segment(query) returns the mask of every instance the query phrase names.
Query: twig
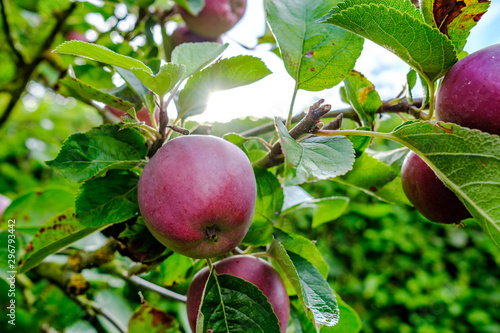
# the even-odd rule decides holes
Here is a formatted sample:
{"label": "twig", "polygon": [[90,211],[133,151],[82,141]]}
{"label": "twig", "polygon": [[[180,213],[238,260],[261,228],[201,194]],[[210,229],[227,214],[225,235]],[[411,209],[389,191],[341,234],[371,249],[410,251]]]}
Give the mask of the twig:
{"label": "twig", "polygon": [[[43,53],[49,49],[57,34],[61,29],[66,20],[77,6],[78,2],[73,2],[65,11],[61,13],[58,20],[35,57],[33,61],[26,65],[17,67],[18,72],[18,76],[22,77],[21,81],[17,88],[12,93],[9,103],[0,118],[0,129],[7,120],[21,96],[33,73],[36,68],[44,58]],[[2,0],[2,9],[4,4]]]}
{"label": "twig", "polygon": [[6,36],[7,42],[10,47],[15,55],[17,59],[18,66],[23,66],[25,65],[25,61],[22,55],[15,45],[10,31],[10,26],[9,26],[6,13],[4,0],[0,0],[2,18],[4,30]]}
{"label": "twig", "polygon": [[[303,135],[311,132],[316,126],[322,117],[330,111],[331,106],[327,104],[328,105],[320,105],[325,101],[322,99],[310,106],[309,111],[306,115],[295,127],[291,129],[289,133],[292,138],[297,139]],[[271,167],[282,163],[284,159],[281,148],[281,144],[278,140],[273,146],[268,154],[267,154],[261,159],[255,163],[255,165],[266,169]]]}
{"label": "twig", "polygon": [[82,296],[73,296],[69,295],[69,298],[82,307],[86,309],[86,312],[93,316],[96,314],[102,315],[104,317],[112,324],[122,333],[128,332],[128,329],[116,318],[107,310],[97,303],[86,298]]}

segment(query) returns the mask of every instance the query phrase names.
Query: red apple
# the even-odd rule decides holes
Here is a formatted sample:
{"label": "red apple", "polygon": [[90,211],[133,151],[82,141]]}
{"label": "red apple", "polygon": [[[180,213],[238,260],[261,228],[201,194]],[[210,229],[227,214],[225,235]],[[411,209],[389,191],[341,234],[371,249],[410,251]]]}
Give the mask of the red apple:
{"label": "red apple", "polygon": [[444,183],[438,178],[433,170],[414,152],[410,152],[406,157],[401,170],[401,178],[403,189],[408,199],[421,214],[429,220],[434,222],[450,224],[451,223],[458,223],[464,219],[472,217],[464,205],[452,191],[444,185]]}
{"label": "red apple", "polygon": [[148,228],[158,241],[175,252],[194,258],[206,258],[219,256],[233,250],[243,239],[251,223],[255,209],[256,195],[256,182],[252,166],[248,158],[242,150],[232,143],[214,136],[191,135],[179,137],[168,142],[156,152],[144,169],[140,178],[138,188],[138,199],[140,210]]}
{"label": "red apple", "polygon": [[436,119],[442,121],[455,123],[470,128],[476,129],[493,134],[500,135],[500,44],[496,44],[480,50],[467,56],[455,64],[444,77],[436,96]]}
{"label": "red apple", "polygon": [[[138,111],[136,113],[138,120],[141,121],[145,122],[148,126],[152,126],[151,118],[150,117],[149,112],[145,106]],[[127,114],[128,113],[113,107],[107,106],[104,108],[110,111],[110,112],[116,116],[121,118]],[[156,107],[155,110],[154,114],[156,122],[160,121],[159,120],[159,111]]]}
{"label": "red apple", "polygon": [[185,26],[181,26],[174,31],[171,36],[172,46],[174,48],[179,45],[183,43],[209,42],[214,42],[222,44],[222,40],[220,37],[214,38],[210,38],[201,36],[189,30],[189,28]]}
{"label": "red apple", "polygon": [[[277,271],[267,262],[261,259],[251,256],[245,255],[238,255],[220,261],[214,264],[214,268],[217,274],[229,274],[243,279],[255,285],[262,291],[267,298],[277,316],[282,333],[285,333],[286,329],[288,325],[290,310],[289,298],[283,282]],[[194,276],[189,288],[187,295],[187,312],[190,325],[193,332],[196,332],[196,322],[204,289],[209,275],[209,268],[205,267]]]}
{"label": "red apple", "polygon": [[241,18],[244,14],[246,9],[246,0],[206,0],[203,10],[196,16],[193,15],[183,8],[178,5],[178,10],[189,29],[198,35],[210,38],[216,38],[233,27]]}

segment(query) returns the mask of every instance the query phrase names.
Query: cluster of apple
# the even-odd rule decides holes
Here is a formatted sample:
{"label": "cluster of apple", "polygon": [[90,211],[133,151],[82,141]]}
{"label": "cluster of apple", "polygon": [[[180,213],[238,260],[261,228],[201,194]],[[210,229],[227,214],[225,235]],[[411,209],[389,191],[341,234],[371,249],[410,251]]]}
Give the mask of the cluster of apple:
{"label": "cluster of apple", "polygon": [[[210,258],[222,256],[236,248],[246,235],[254,215],[257,191],[256,180],[252,166],[246,154],[237,146],[225,140],[213,136],[189,135],[176,138],[168,142],[159,149],[144,168],[138,184],[138,201],[142,216],[149,230],[160,242],[173,251],[194,258]],[[289,299],[281,277],[269,263],[256,257],[235,255],[215,263],[214,268],[217,274],[230,274],[241,278],[257,286],[267,297],[278,317],[282,332],[286,330],[289,314]],[[189,289],[187,305],[190,324],[194,332],[204,287],[209,275],[208,266],[196,274]]]}
{"label": "cluster of apple", "polygon": [[[466,127],[483,131],[492,134],[500,135],[500,43],[480,50],[467,56],[455,64],[444,77],[436,96],[436,117],[438,121],[451,122]],[[404,191],[411,203],[429,220],[440,223],[458,223],[464,219],[469,218],[470,214],[458,197],[439,179],[431,168],[414,152],[410,152],[403,163],[401,175]]]}
{"label": "cluster of apple", "polygon": [[177,6],[177,11],[181,16],[186,25],[178,27],[173,33],[171,37],[172,45],[174,47],[183,43],[190,42],[213,42],[222,43],[220,36],[232,28],[242,17],[246,9],[246,0],[205,0],[205,5],[201,12],[197,15],[193,15],[181,6]]}

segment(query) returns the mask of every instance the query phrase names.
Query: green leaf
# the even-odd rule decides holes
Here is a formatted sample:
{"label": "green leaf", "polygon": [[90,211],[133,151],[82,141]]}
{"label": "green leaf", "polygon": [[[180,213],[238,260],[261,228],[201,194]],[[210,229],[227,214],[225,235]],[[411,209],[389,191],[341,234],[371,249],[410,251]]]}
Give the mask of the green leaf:
{"label": "green leaf", "polygon": [[312,227],[314,228],[325,223],[332,221],[336,219],[342,215],[346,210],[350,200],[348,197],[341,197],[333,196],[331,197],[327,197],[315,199],[307,200],[291,207],[281,214],[284,215],[292,213],[298,210],[305,209],[313,209],[313,216]]}
{"label": "green leaf", "polygon": [[277,41],[285,67],[290,76],[296,81],[297,89],[317,91],[332,87],[341,82],[344,78],[353,68],[362,51],[363,39],[342,29],[333,26],[316,23],[337,1],[331,0],[290,1],[284,0],[266,0],[265,5],[269,25]]}
{"label": "green leaf", "polygon": [[131,71],[118,67],[113,67],[122,77],[130,88],[139,96],[143,103],[147,108],[151,115],[153,114],[156,107],[154,101],[154,94],[134,75]]}
{"label": "green leaf", "polygon": [[356,311],[341,299],[337,298],[339,307],[340,317],[339,323],[333,327],[326,327],[320,331],[323,333],[347,333],[345,332],[354,333],[359,333],[362,329],[362,323],[361,319]]}
{"label": "green leaf", "polygon": [[54,160],[45,162],[47,165],[61,172],[69,181],[76,182],[80,182],[101,174],[111,169],[128,169],[136,166],[144,162],[143,160],[147,153],[147,148],[145,139],[139,131],[133,128],[120,130],[120,125],[104,125],[92,129],[84,133],[77,133],[70,136],[64,143],[58,155]]}
{"label": "green leaf", "polygon": [[[298,299],[294,299],[294,300],[290,302],[290,317],[296,333],[314,333],[318,332],[312,323],[308,319],[300,302]],[[324,332],[324,329],[320,330]]]}
{"label": "green leaf", "polygon": [[219,43],[209,42],[200,42],[198,43],[183,43],[177,46],[173,51],[171,57],[173,63],[178,64],[182,64],[186,66],[184,77],[185,78],[189,77],[202,69],[217,59],[227,48],[229,44],[220,45]]}
{"label": "green leaf", "polygon": [[350,141],[344,138],[341,140],[330,140],[333,138],[313,137],[305,140],[299,143],[290,136],[285,126],[281,121],[275,120],[275,123],[285,157],[285,166],[287,177],[284,183],[288,186],[293,185],[298,185],[307,182],[328,179],[344,174],[350,170],[354,162],[354,150]]}
{"label": "green leaf", "polygon": [[378,160],[391,167],[392,169],[397,175],[401,175],[401,168],[403,164],[405,158],[409,151],[407,147],[399,148],[387,151],[367,151],[369,154]]}
{"label": "green leaf", "polygon": [[160,333],[173,333],[180,332],[178,323],[175,318],[171,316],[164,311],[153,307],[144,301],[143,303],[131,317],[128,326],[129,332],[137,332]]}
{"label": "green leaf", "polygon": [[141,68],[132,68],[131,70],[134,75],[147,87],[154,92],[160,96],[164,96],[168,92],[170,92],[181,79],[184,75],[186,68],[184,65],[180,65],[171,63],[167,63],[161,67],[158,73],[154,74],[145,70]]}
{"label": "green leaf", "polygon": [[197,331],[207,332],[208,329],[212,328],[214,333],[218,332],[277,333],[281,332],[278,322],[278,319],[266,297],[256,286],[240,278],[226,274],[216,275],[212,270],[206,285],[200,311],[203,316],[203,330],[197,329]]}
{"label": "green leaf", "polygon": [[336,25],[373,41],[395,54],[432,82],[444,75],[453,64],[458,61],[454,46],[439,30],[424,23],[420,16],[416,15],[413,9],[409,9],[412,5],[409,1],[399,0],[375,2],[364,0],[347,0],[333,9],[327,17],[324,22]]}
{"label": "green leaf", "polygon": [[160,279],[163,285],[167,287],[180,284],[186,281],[188,276],[188,272],[192,269],[194,262],[192,258],[182,255],[176,253],[172,253],[169,257],[162,262],[158,267],[161,277]]}
{"label": "green leaf", "polygon": [[256,177],[257,189],[257,198],[255,208],[255,212],[253,220],[249,230],[246,235],[243,241],[244,244],[256,246],[263,246],[270,243],[272,240],[273,222],[276,220],[280,213],[283,205],[284,195],[279,181],[274,174],[262,168],[254,167],[254,172]]}
{"label": "green leaf", "polygon": [[278,240],[274,239],[269,250],[272,257],[276,260],[287,276],[296,292],[309,319],[315,326],[318,332],[321,325],[328,326],[333,326],[337,324],[339,320],[339,312],[336,297],[328,283],[315,266],[299,255],[293,252],[287,251],[283,245]]}
{"label": "green leaf", "polygon": [[69,209],[55,216],[50,219],[42,226],[28,245],[23,259],[19,264],[21,268],[20,273],[24,273],[39,264],[45,258],[51,254],[55,253],[60,250],[100,229],[101,228],[89,228],[81,224],[75,216],[74,209]]}
{"label": "green leaf", "polygon": [[119,67],[130,70],[134,68],[140,68],[151,74],[153,73],[150,68],[142,62],[133,58],[119,54],[103,46],[86,42],[73,40],[65,42],[52,51],[56,53],[69,54],[86,58],[110,65]]}
{"label": "green leaf", "polygon": [[34,233],[50,218],[64,210],[73,207],[74,203],[74,192],[66,188],[58,187],[48,187],[41,189],[36,189],[20,196],[13,200],[7,208],[2,216],[2,224],[11,219],[16,221],[16,230],[19,231]]}
{"label": "green leaf", "polygon": [[75,201],[76,215],[83,225],[90,227],[97,227],[110,224],[122,222],[138,215],[139,211],[137,200],[137,187],[139,176],[136,174],[127,170],[110,170],[105,176],[92,179],[85,182],[78,193]]}
{"label": "green leaf", "polygon": [[394,169],[366,153],[364,153],[354,162],[353,170],[345,175],[334,180],[338,182],[356,187],[381,200],[397,204],[404,204],[411,205],[403,191],[400,178]]}
{"label": "green leaf", "polygon": [[206,108],[210,94],[216,91],[230,89],[253,83],[263,78],[271,73],[262,60],[251,56],[237,56],[231,58],[223,59],[195,74],[188,80],[184,89],[180,92],[178,102],[179,118],[184,118],[203,113]]}
{"label": "green leaf", "polygon": [[289,234],[279,229],[275,228],[273,232],[274,238],[281,243],[281,244],[287,251],[295,253],[300,253],[301,256],[306,259],[317,268],[318,272],[326,279],[328,276],[329,266],[324,259],[320,251],[316,246],[314,242],[307,238],[300,235],[294,234]]}
{"label": "green leaf", "polygon": [[351,105],[356,112],[361,122],[362,126],[373,128],[373,123],[378,110],[382,103],[382,101],[373,84],[360,73],[356,71],[351,71],[346,77],[344,84],[346,91],[346,95]]}
{"label": "green leaf", "polygon": [[110,94],[99,90],[89,85],[84,82],[77,79],[67,76],[58,82],[66,89],[59,89],[58,91],[67,97],[73,97],[79,100],[86,101],[90,101],[94,100],[126,112],[134,107],[133,104],[116,96]]}
{"label": "green leaf", "polygon": [[191,13],[191,14],[196,15],[204,8],[205,4],[205,0],[174,0],[177,4],[185,9]]}
{"label": "green leaf", "polygon": [[483,229],[491,238],[496,245],[500,247],[500,137],[479,131],[461,127],[455,124],[438,122],[434,123],[422,121],[409,121],[396,128],[387,138],[400,142],[414,151],[435,171],[437,175],[452,191],[456,193]]}

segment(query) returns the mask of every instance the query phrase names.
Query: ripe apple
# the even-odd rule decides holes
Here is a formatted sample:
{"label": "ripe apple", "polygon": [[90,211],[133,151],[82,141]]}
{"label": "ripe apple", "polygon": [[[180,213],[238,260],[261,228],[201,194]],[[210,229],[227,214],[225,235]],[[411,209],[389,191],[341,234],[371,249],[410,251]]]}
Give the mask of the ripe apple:
{"label": "ripe apple", "polygon": [[445,224],[458,223],[462,220],[471,216],[465,206],[451,190],[445,186],[443,182],[438,178],[433,170],[414,152],[410,152],[406,157],[402,166],[401,175],[401,179],[404,192],[409,200],[422,215],[431,221]]}
{"label": "ripe apple", "polygon": [[189,28],[185,26],[181,26],[174,31],[171,36],[172,46],[174,48],[179,45],[183,43],[209,42],[214,42],[222,44],[222,40],[220,37],[214,38],[210,38],[201,36],[189,30]]}
{"label": "ripe apple", "polygon": [[[267,296],[268,300],[277,316],[282,333],[285,333],[286,329],[288,325],[290,310],[289,298],[283,282],[277,271],[267,262],[259,258],[247,255],[237,255],[222,260],[214,264],[214,268],[217,274],[229,274],[243,279],[255,285]],[[193,332],[196,332],[196,322],[204,289],[209,276],[209,268],[205,267],[194,276],[190,285],[187,295],[187,312],[190,325]]]}
{"label": "ripe apple", "polygon": [[244,14],[246,9],[246,0],[206,0],[205,5],[201,12],[196,17],[183,8],[178,5],[178,10],[184,21],[191,31],[201,36],[215,39],[216,38],[233,27],[241,18]]}
{"label": "ripe apple", "polygon": [[140,210],[147,226],[158,241],[175,252],[194,258],[207,258],[222,255],[232,250],[241,242],[249,228],[254,214],[256,198],[256,181],[251,163],[243,151],[232,143],[214,136],[191,135],[176,138],[168,142],[158,150],[143,170],[138,186],[138,199]]}
{"label": "ripe apple", "polygon": [[[136,112],[137,118],[140,122],[141,121],[145,122],[148,126],[152,126],[151,118],[150,117],[149,112],[145,106],[138,111]],[[114,107],[106,106],[105,109],[110,111],[111,113],[120,118],[126,115],[127,113]],[[156,122],[160,121],[159,120],[159,111],[156,107],[155,110],[154,114]]]}
{"label": "ripe apple", "polygon": [[500,43],[482,49],[467,56],[455,64],[446,74],[440,86],[436,96],[436,119],[442,121],[455,123],[470,128],[476,129],[493,134],[500,135]]}

